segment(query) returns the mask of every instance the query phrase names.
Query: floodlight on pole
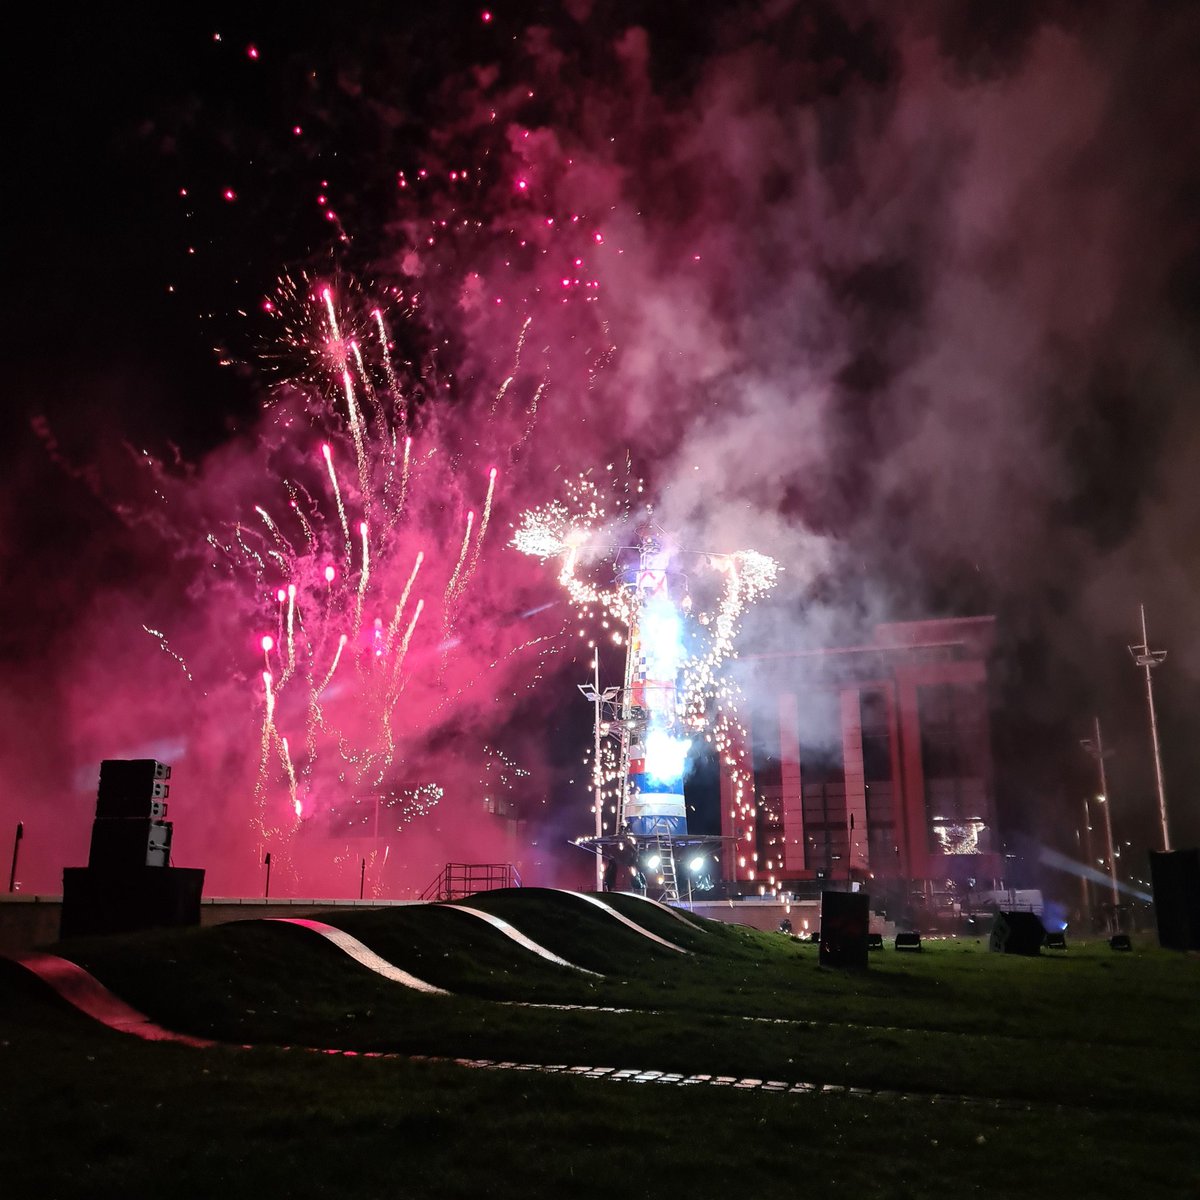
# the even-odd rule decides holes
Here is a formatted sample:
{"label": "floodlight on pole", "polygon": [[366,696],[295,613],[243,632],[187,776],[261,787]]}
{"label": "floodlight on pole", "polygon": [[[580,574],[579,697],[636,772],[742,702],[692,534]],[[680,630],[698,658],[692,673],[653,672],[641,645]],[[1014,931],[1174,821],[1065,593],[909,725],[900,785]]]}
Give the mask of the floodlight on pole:
{"label": "floodlight on pole", "polygon": [[[1083,800],[1084,816],[1084,821],[1082,843],[1083,860],[1090,867],[1092,860],[1092,849],[1090,811],[1086,796]],[[1090,883],[1086,876],[1082,876],[1084,883],[1085,907],[1089,924],[1093,921],[1094,917],[1091,898]]]}
{"label": "floodlight on pole", "polygon": [[[619,687],[610,687],[601,691],[599,683],[599,653],[597,648],[593,661],[594,682],[576,685],[580,692],[594,707],[594,739],[593,786],[595,821],[595,835],[597,840],[603,836],[602,804],[603,800],[603,781],[601,757],[601,725],[602,705],[613,701],[619,693]],[[602,891],[604,866],[602,854],[598,845],[596,851],[596,891]]]}
{"label": "floodlight on pole", "polygon": [[1114,910],[1119,904],[1119,896],[1112,834],[1111,813],[1106,794],[1099,794],[1096,798],[1100,804],[1105,818],[1105,827],[1107,851],[1107,855]]}
{"label": "floodlight on pole", "polygon": [[1105,758],[1099,717],[1094,717],[1094,739],[1082,739],[1080,745],[1097,761],[1100,787],[1100,793],[1095,797],[1102,807],[1104,815],[1108,863],[1111,886],[1112,903],[1115,909],[1119,904],[1119,893],[1113,847],[1112,827],[1106,776]]}
{"label": "floodlight on pole", "polygon": [[1159,738],[1153,694],[1151,671],[1165,660],[1168,653],[1164,650],[1150,650],[1146,625],[1145,606],[1140,604],[1142,643],[1128,647],[1136,665],[1145,670],[1146,693],[1155,768],[1160,821],[1164,851],[1171,850]]}

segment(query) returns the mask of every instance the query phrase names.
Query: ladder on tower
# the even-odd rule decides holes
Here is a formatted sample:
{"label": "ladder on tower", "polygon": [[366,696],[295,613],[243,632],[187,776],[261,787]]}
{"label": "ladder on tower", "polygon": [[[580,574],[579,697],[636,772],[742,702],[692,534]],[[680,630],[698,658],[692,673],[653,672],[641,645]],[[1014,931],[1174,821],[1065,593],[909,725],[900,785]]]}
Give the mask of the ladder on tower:
{"label": "ladder on tower", "polygon": [[678,901],[679,896],[676,869],[670,833],[665,820],[661,820],[656,824],[653,836],[653,842],[659,862],[657,870],[661,880],[662,896],[663,901]]}

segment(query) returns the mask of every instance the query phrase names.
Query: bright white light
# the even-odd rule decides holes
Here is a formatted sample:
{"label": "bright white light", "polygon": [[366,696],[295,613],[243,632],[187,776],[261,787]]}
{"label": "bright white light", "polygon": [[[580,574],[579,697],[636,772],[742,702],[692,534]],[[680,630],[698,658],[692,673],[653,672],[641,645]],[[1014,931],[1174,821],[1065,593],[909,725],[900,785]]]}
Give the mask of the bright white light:
{"label": "bright white light", "polygon": [[701,870],[705,863],[705,859],[701,856],[697,856],[691,860],[689,867],[693,872],[697,872]]}
{"label": "bright white light", "polygon": [[655,870],[661,865],[661,859],[659,855],[655,854],[650,857],[647,861],[647,865],[651,870]]}
{"label": "bright white light", "polygon": [[647,675],[652,679],[672,678],[685,657],[682,637],[683,633],[683,622],[680,614],[667,597],[659,596],[647,602],[640,616],[639,627],[645,654]]}
{"label": "bright white light", "polygon": [[690,745],[690,739],[674,737],[663,730],[652,730],[647,736],[645,746],[645,770],[648,778],[658,781],[667,781],[678,780],[682,778]]}

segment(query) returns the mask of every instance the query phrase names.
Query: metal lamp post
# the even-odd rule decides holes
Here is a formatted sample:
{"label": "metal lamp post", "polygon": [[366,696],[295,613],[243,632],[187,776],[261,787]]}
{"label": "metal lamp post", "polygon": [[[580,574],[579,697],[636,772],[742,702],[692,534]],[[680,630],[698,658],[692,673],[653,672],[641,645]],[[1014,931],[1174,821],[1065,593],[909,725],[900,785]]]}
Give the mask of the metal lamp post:
{"label": "metal lamp post", "polygon": [[23,826],[23,822],[18,821],[16,827],[14,840],[8,891],[11,893],[15,892],[17,867],[20,847],[24,835]]}
{"label": "metal lamp post", "polygon": [[1143,668],[1145,672],[1146,694],[1150,725],[1155,768],[1160,821],[1164,851],[1171,850],[1159,739],[1153,693],[1151,671],[1165,660],[1167,654],[1166,650],[1150,650],[1146,626],[1145,604],[1139,606],[1141,623],[1142,643],[1128,647],[1136,665]]}
{"label": "metal lamp post", "polygon": [[[576,685],[580,692],[594,706],[594,739],[593,784],[595,823],[595,835],[598,840],[603,836],[602,799],[601,727],[602,705],[613,701],[619,693],[619,688],[611,687],[600,691],[598,649],[593,660],[594,678],[593,683]],[[598,844],[596,850],[596,891],[602,891],[604,866],[601,850]]]}
{"label": "metal lamp post", "polygon": [[1095,739],[1084,739],[1080,742],[1084,749],[1096,759],[1098,768],[1100,791],[1096,798],[1101,805],[1104,813],[1108,869],[1110,876],[1112,903],[1114,912],[1119,904],[1119,894],[1113,846],[1111,814],[1109,805],[1104,752],[1099,718],[1095,716],[1094,721]]}
{"label": "metal lamp post", "polygon": [[[1090,869],[1092,862],[1092,856],[1090,813],[1087,797],[1083,798],[1084,822],[1081,838],[1081,856]],[[1093,923],[1093,911],[1090,882],[1086,875],[1081,876],[1083,887],[1086,919],[1090,928]]]}

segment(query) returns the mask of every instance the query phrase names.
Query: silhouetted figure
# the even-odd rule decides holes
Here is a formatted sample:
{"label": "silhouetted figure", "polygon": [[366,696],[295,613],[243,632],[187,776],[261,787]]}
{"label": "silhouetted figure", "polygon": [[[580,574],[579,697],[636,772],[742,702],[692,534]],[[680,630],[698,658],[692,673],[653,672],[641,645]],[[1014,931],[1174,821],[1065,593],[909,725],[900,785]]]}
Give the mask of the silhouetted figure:
{"label": "silhouetted figure", "polygon": [[615,860],[609,859],[605,867],[603,874],[603,888],[604,892],[610,892],[614,890],[617,870],[617,865]]}

